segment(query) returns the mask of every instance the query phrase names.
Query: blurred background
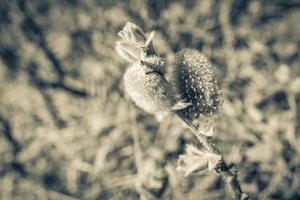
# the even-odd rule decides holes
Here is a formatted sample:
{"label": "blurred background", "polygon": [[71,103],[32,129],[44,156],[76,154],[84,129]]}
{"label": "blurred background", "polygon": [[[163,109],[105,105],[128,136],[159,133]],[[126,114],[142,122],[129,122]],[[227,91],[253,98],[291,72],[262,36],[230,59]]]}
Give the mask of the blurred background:
{"label": "blurred background", "polygon": [[176,52],[186,47],[197,49],[207,55],[215,66],[223,92],[224,103],[217,124],[216,139],[226,161],[237,164],[242,188],[255,199],[300,199],[300,45],[300,0],[251,1],[243,0],[185,0],[149,0],[145,1],[131,0],[118,1],[114,0],[0,0],[0,199],[56,199],[60,200],[79,199],[139,199],[143,197],[153,199],[231,199],[222,180],[211,171],[184,177],[182,173],[176,171],[178,157],[183,151],[186,143],[197,143],[195,139],[176,117],[171,115],[160,122],[134,105],[124,93],[122,76],[128,65],[114,50],[115,42],[119,40],[117,34],[128,20],[135,23],[148,33],[152,30],[156,31],[154,46],[161,56],[172,61]]}

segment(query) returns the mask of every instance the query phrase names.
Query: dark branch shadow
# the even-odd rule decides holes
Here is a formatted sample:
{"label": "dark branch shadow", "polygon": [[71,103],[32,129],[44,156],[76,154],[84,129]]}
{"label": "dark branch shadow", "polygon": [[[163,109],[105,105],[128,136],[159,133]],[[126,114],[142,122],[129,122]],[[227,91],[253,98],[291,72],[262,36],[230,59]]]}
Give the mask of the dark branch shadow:
{"label": "dark branch shadow", "polygon": [[6,139],[11,145],[13,150],[14,155],[21,151],[21,147],[17,140],[14,137],[12,131],[11,125],[9,121],[2,116],[0,114],[0,130]]}
{"label": "dark branch shadow", "polygon": [[56,107],[53,103],[51,98],[44,89],[45,89],[45,87],[46,83],[37,77],[37,67],[35,63],[33,62],[31,62],[27,68],[31,83],[36,87],[41,94],[46,104],[48,110],[51,115],[55,125],[56,125],[57,128],[63,128],[66,126],[66,122],[58,116],[58,111]]}
{"label": "dark branch shadow", "polygon": [[33,42],[42,49],[47,57],[51,62],[54,69],[59,77],[60,80],[62,81],[65,75],[64,69],[60,61],[59,60],[51,50],[48,46],[47,41],[46,43],[45,35],[42,29],[33,19],[27,9],[26,5],[26,1],[20,0],[19,1],[19,7],[24,16],[24,19],[21,27],[26,38],[31,41]]}

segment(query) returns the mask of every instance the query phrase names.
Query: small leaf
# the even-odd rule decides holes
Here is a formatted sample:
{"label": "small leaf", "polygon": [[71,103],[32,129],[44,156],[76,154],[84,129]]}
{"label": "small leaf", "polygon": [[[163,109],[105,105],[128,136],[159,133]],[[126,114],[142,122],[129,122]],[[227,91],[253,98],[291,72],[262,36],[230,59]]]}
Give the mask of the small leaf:
{"label": "small leaf", "polygon": [[171,109],[174,110],[181,110],[187,108],[187,107],[193,105],[190,103],[182,101],[178,101],[177,103],[173,105]]}
{"label": "small leaf", "polygon": [[146,41],[146,37],[144,33],[136,24],[129,22],[127,22],[122,31],[119,32],[119,36],[125,41],[128,41],[134,43],[144,44]]}
{"label": "small leaf", "polygon": [[221,156],[216,154],[203,151],[192,145],[186,145],[186,154],[182,155],[179,157],[177,170],[185,172],[185,176],[187,176],[194,172],[201,171],[207,169],[211,172],[215,168],[220,161],[222,157]]}
{"label": "small leaf", "polygon": [[133,43],[128,41],[119,41],[121,42],[117,42],[116,46],[116,50],[118,54],[128,61],[132,63],[137,61],[140,60],[141,57],[143,53],[143,50],[139,47]]}

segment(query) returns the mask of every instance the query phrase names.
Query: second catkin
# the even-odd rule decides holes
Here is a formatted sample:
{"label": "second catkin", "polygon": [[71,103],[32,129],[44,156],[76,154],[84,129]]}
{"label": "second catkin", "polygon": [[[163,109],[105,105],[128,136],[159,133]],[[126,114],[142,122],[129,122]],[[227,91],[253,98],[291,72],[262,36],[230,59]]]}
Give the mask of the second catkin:
{"label": "second catkin", "polygon": [[171,80],[170,80],[177,95],[186,102],[190,103],[189,107],[175,111],[182,119],[195,129],[198,133],[203,134],[208,136],[212,136],[214,131],[214,123],[217,111],[219,110],[221,103],[221,91],[219,88],[214,72],[214,68],[205,55],[194,49],[184,49],[176,54],[176,60],[174,66],[172,66]]}

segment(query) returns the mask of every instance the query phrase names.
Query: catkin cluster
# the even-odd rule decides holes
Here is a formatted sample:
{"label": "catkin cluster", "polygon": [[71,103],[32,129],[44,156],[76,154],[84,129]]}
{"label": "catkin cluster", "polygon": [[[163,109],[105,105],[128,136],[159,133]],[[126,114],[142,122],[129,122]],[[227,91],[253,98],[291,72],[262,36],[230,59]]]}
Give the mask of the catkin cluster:
{"label": "catkin cluster", "polygon": [[[212,65],[205,56],[198,51],[193,49],[185,49],[176,54],[176,58],[174,65],[166,64],[163,59],[156,54],[152,44],[154,36],[154,32],[151,33],[148,39],[143,31],[139,27],[132,23],[127,23],[124,28],[119,34],[122,40],[117,43],[116,49],[119,54],[131,63],[124,75],[124,83],[126,92],[137,105],[146,111],[159,117],[164,115],[169,112],[176,113],[188,126],[193,128],[195,132],[208,136],[213,136],[214,119],[215,115],[220,106],[220,90],[217,84]],[[170,70],[172,73],[169,81],[165,78],[165,72]]]}

